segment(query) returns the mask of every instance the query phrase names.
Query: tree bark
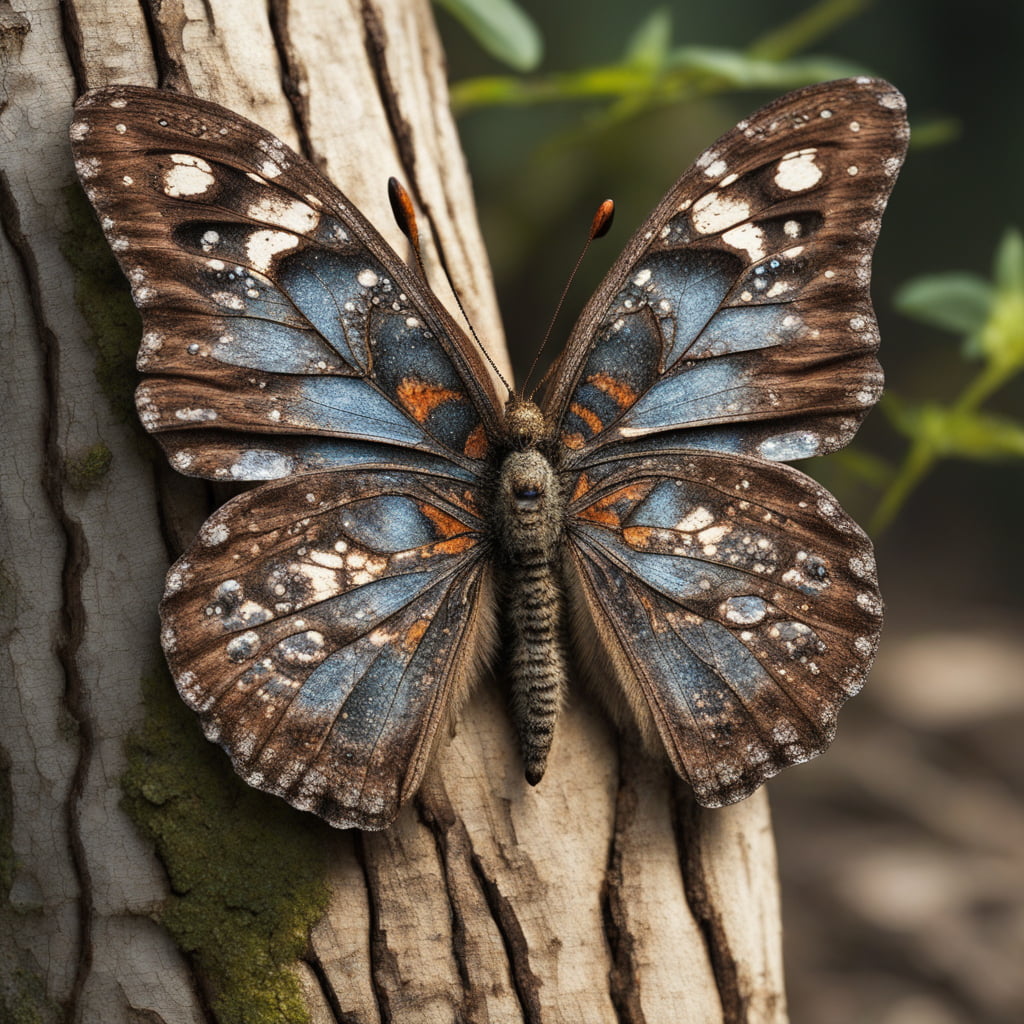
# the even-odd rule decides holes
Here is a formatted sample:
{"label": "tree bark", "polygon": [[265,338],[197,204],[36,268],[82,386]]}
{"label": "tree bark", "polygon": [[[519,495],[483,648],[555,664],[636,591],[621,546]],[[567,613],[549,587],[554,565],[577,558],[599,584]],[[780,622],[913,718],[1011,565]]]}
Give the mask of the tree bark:
{"label": "tree bark", "polygon": [[386,205],[384,182],[393,173],[408,185],[421,211],[428,274],[438,282],[440,252],[481,336],[501,367],[507,367],[492,285],[446,92],[442,54],[427,3],[407,0],[272,0],[267,8],[225,0],[131,4],[123,0],[40,0],[19,10],[0,0],[1,275],[4,340],[0,580],[3,637],[0,790],[0,1019],[122,1024],[227,1021],[404,1022],[784,1022],[779,906],[768,804],[763,792],[719,812],[699,809],[666,772],[618,739],[597,712],[576,700],[563,715],[543,784],[530,790],[500,697],[486,687],[463,709],[420,793],[391,829],[379,834],[340,833],[236,782],[224,757],[203,741],[161,666],[155,613],[164,571],[210,509],[210,489],[172,474],[129,412],[137,328],[75,184],[66,132],[77,93],[114,82],[167,86],[220,102],[270,129],[324,169],[400,253],[407,250]]}

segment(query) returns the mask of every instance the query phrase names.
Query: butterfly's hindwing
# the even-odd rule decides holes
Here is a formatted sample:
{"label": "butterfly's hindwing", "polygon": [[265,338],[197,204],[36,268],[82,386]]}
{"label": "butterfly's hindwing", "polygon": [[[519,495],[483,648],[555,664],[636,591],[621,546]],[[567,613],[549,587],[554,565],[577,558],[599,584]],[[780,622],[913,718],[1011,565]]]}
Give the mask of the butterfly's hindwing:
{"label": "butterfly's hindwing", "polygon": [[838,707],[860,688],[874,654],[882,620],[871,544],[825,490],[795,469],[746,457],[685,451],[664,452],[602,466],[603,479],[584,474],[578,481],[570,511],[568,568],[578,617],[593,624],[612,674],[649,741],[658,736],[678,772],[691,783],[701,804],[714,806],[740,799],[785,766],[811,758],[831,742]]}
{"label": "butterfly's hindwing", "polygon": [[470,468],[483,457],[498,426],[495,395],[478,356],[433,295],[332,185],[272,135],[215,105],[169,93],[119,86],[90,93],[79,102],[72,130],[78,169],[145,320],[139,367],[149,375],[136,397],[144,425],[158,436],[179,470],[220,479],[264,479],[276,472],[321,468],[309,455],[309,438],[350,439],[433,453]]}
{"label": "butterfly's hindwing", "polygon": [[582,313],[544,406],[557,423],[571,463],[581,466],[602,458],[608,446],[625,443],[650,449],[686,445],[784,460],[824,453],[845,445],[881,391],[881,372],[874,355],[878,340],[868,289],[869,265],[883,207],[902,159],[907,136],[902,97],[888,84],[866,79],[805,88],[765,108],[718,141],[676,184],[636,235]]}
{"label": "butterfly's hindwing", "polygon": [[252,784],[278,794],[342,827],[380,828],[389,823],[419,782],[438,729],[480,666],[493,612],[489,570],[480,541],[482,526],[472,493],[455,480],[380,467],[303,476],[262,486],[230,501],[208,520],[193,546],[171,570],[162,611],[165,650],[181,694],[201,716],[205,731],[229,752],[238,771]]}

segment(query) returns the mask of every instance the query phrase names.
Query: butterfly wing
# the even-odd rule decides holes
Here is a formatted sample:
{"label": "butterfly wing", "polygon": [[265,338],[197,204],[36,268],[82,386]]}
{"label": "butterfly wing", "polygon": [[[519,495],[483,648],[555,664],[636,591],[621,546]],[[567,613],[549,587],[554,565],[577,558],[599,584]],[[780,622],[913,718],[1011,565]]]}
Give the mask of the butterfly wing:
{"label": "butterfly wing", "polygon": [[465,486],[447,476],[378,466],[311,474],[266,484],[231,500],[206,521],[194,546],[171,569],[161,610],[165,652],[183,698],[199,714],[208,736],[226,748],[243,779],[341,827],[384,828],[393,820],[401,803],[417,789],[440,728],[489,653],[494,603],[479,514]]}
{"label": "butterfly wing", "polygon": [[848,442],[881,390],[877,334],[868,288],[870,259],[882,211],[906,147],[903,98],[887,83],[859,79],[802,89],[766,107],[719,140],[677,183],[634,237],[581,316],[544,404],[558,425],[573,496],[566,561],[577,618],[597,632],[597,662],[607,663],[618,698],[654,745],[660,743],[703,805],[714,806],[740,799],[781,768],[814,756],[832,740],[838,706],[861,686],[877,646],[881,609],[870,542],[825,491],[782,461],[835,450]]}
{"label": "butterfly wing", "polygon": [[626,705],[650,745],[663,745],[678,773],[692,785],[699,803],[713,807],[741,799],[782,768],[814,757],[832,741],[838,707],[860,687],[875,652],[882,621],[871,543],[823,488],[794,468],[738,455],[676,450],[606,462],[603,480],[581,475],[570,507],[567,564],[575,615],[584,625],[576,644],[602,677],[611,672],[615,705]]}
{"label": "butterfly wing", "polygon": [[78,103],[71,131],[77,168],[144,319],[139,366],[148,376],[136,394],[143,426],[155,433],[179,471],[214,479],[264,480],[382,457],[377,445],[388,444],[390,458],[402,459],[405,452],[431,453],[475,474],[498,425],[496,396],[477,353],[439,302],[347,200],[308,163],[267,132],[218,105],[160,90],[118,86],[88,92]]}
{"label": "butterfly wing", "polygon": [[633,238],[581,315],[545,400],[545,413],[558,424],[570,465],[581,466],[603,458],[617,442],[628,442],[634,450],[680,446],[743,453],[785,461],[831,451],[846,444],[881,391],[881,371],[874,354],[879,342],[868,290],[870,259],[884,205],[905,151],[907,133],[902,96],[887,83],[860,78],[799,90],[766,107],[722,137],[678,181]]}
{"label": "butterfly wing", "polygon": [[493,605],[475,496],[498,420],[496,398],[480,359],[438,301],[339,192],[306,162],[265,131],[217,105],[157,90],[117,86],[89,93],[79,101],[71,131],[79,173],[145,321],[139,367],[148,375],[137,391],[139,414],[181,472],[212,479],[272,481],[229,502],[206,523],[194,545],[171,570],[161,611],[164,647],[179,690],[248,781],[342,827],[383,828],[418,784],[439,730],[486,652]]}

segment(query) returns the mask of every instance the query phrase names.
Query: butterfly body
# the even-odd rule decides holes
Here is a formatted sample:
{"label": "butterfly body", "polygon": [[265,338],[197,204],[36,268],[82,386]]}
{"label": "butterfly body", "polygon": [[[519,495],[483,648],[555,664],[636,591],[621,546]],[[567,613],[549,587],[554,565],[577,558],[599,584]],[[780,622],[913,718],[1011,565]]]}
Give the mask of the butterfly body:
{"label": "butterfly body", "polygon": [[512,401],[507,407],[505,429],[514,446],[501,462],[492,522],[499,566],[502,570],[502,611],[509,640],[508,670],[512,713],[519,733],[528,781],[534,785],[540,781],[552,741],[557,716],[567,688],[565,589],[561,574],[566,508],[564,488],[557,469],[543,449],[553,452],[552,435],[539,408],[531,402]]}
{"label": "butterfly body", "polygon": [[902,97],[884,81],[854,79],[802,89],[769,105],[725,135],[679,179],[630,241],[581,315],[540,401],[501,403],[474,345],[427,287],[337,189],[272,135],[220,106],[158,90],[116,85],[81,98],[71,130],[78,170],[144,317],[138,412],[180,471],[207,479],[258,483],[214,513],[170,572],[161,609],[163,646],[179,691],[246,780],[342,827],[385,828],[416,789],[458,703],[501,657],[530,782],[541,778],[573,661],[600,682],[614,716],[633,722],[708,807],[739,800],[778,771],[822,752],[834,734],[837,710],[862,684],[877,645],[882,611],[870,542],[824,489],[787,462],[845,446],[881,391],[877,333],[868,290],[871,251],[907,139]]}

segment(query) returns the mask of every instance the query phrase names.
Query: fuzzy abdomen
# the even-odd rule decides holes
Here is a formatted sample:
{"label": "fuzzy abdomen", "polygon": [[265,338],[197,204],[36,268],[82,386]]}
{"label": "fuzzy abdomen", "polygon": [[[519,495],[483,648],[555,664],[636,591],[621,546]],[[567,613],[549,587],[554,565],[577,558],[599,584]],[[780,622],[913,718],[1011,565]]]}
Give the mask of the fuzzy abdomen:
{"label": "fuzzy abdomen", "polygon": [[543,775],[566,685],[567,663],[564,641],[565,601],[559,571],[559,552],[564,522],[564,504],[555,472],[548,461],[537,450],[511,453],[502,467],[499,488],[497,527],[505,572],[503,615],[506,621],[510,660],[511,711],[518,730],[528,781],[535,785]]}

